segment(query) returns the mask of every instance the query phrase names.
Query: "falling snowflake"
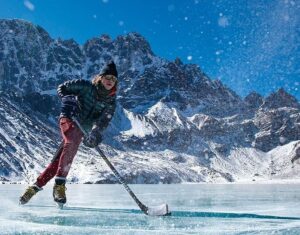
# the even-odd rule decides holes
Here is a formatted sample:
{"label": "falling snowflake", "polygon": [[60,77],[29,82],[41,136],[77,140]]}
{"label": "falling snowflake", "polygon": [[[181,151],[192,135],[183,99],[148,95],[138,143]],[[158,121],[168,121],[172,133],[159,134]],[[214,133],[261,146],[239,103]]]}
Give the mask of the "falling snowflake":
{"label": "falling snowflake", "polygon": [[289,15],[284,15],[283,18],[285,22],[286,20],[286,22],[290,20],[290,19]]}
{"label": "falling snowflake", "polygon": [[218,25],[225,28],[225,27],[229,26],[229,21],[227,17],[225,16],[221,16],[218,20]]}
{"label": "falling snowflake", "polygon": [[192,56],[190,54],[188,57],[187,55],[187,60],[191,61],[192,60]]}
{"label": "falling snowflake", "polygon": [[123,21],[119,21],[118,25],[119,23],[119,26],[123,26],[124,24],[124,22]]}
{"label": "falling snowflake", "polygon": [[279,138],[280,143],[283,144],[287,142],[287,139],[285,137],[281,136]]}
{"label": "falling snowflake", "polygon": [[30,11],[34,11],[35,7],[29,0],[25,0],[24,3],[25,7],[29,9]]}

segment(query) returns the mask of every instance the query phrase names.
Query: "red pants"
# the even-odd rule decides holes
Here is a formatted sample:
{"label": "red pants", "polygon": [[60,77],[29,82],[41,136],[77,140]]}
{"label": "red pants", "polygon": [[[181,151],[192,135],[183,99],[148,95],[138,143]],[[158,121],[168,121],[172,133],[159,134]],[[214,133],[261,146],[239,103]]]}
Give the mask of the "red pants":
{"label": "red pants", "polygon": [[59,150],[58,155],[40,175],[37,179],[36,183],[35,183],[38,187],[42,187],[55,176],[59,177],[66,178],[70,169],[72,162],[77,152],[79,146],[82,140],[83,135],[79,128],[78,128],[74,122],[67,118],[61,118],[59,122],[61,132],[63,139],[63,147]]}

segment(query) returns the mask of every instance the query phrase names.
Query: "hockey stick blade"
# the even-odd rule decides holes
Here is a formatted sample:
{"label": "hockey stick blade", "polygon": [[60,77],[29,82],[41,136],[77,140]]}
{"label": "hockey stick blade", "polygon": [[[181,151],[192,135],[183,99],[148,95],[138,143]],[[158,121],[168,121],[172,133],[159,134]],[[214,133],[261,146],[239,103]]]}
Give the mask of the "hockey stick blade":
{"label": "hockey stick blade", "polygon": [[167,216],[171,215],[171,212],[170,212],[167,204],[163,204],[161,205],[152,207],[148,207],[147,210],[147,215],[152,216]]}

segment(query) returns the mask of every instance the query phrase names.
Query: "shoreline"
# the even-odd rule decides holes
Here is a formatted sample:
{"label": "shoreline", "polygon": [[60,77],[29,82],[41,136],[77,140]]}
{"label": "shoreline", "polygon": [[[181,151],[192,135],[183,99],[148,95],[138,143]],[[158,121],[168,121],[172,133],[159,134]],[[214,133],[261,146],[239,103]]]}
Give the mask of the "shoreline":
{"label": "shoreline", "polygon": [[[278,179],[272,180],[258,180],[254,181],[250,180],[237,181],[233,182],[186,182],[170,184],[160,184],[162,183],[154,184],[146,184],[148,183],[142,184],[133,184],[127,183],[130,185],[189,185],[193,184],[214,185],[251,185],[272,184],[300,184],[300,179]],[[0,181],[0,185],[29,185],[27,182],[21,181]],[[78,183],[70,182],[66,184],[83,185],[117,185],[120,183],[113,183],[109,184],[109,183],[104,184],[94,183]]]}

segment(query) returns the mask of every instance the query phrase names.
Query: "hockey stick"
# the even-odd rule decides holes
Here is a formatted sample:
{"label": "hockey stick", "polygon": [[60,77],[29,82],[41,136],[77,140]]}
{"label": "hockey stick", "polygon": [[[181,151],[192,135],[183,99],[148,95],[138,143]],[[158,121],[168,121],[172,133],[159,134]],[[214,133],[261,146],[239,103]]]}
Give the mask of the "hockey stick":
{"label": "hockey stick", "polygon": [[[129,187],[121,176],[99,147],[100,146],[96,146],[95,148],[102,158],[113,172],[114,173],[116,177],[133,199],[139,207],[146,215],[157,216],[164,216],[169,215],[171,214],[166,203],[158,206],[152,207],[148,207],[141,202]],[[77,125],[84,135],[84,137],[88,135],[79,122],[74,116],[73,120]]]}

